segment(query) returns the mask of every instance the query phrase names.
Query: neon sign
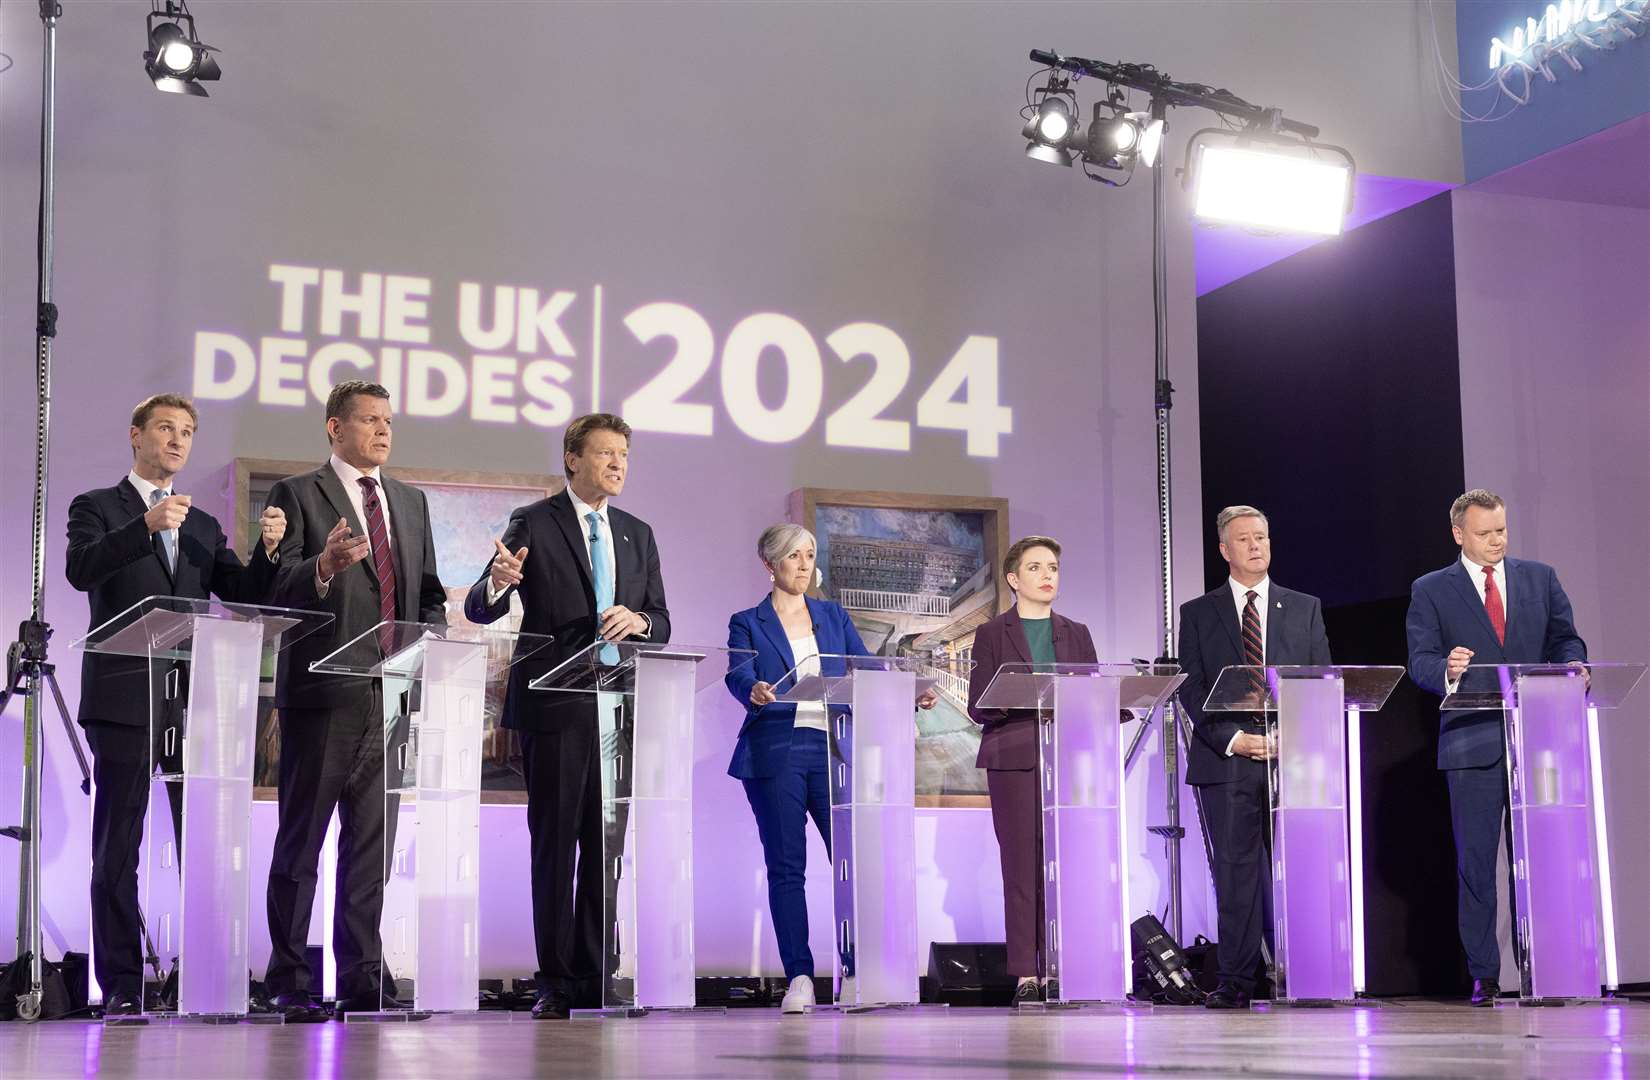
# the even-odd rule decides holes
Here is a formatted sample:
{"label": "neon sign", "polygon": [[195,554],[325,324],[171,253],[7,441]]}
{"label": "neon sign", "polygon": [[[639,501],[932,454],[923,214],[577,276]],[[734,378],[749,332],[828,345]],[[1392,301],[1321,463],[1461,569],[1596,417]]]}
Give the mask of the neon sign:
{"label": "neon sign", "polygon": [[[1527,18],[1522,26],[1514,27],[1506,38],[1492,37],[1489,65],[1493,71],[1522,61],[1530,50],[1544,43],[1548,49],[1562,49],[1582,41],[1602,47],[1609,42],[1599,43],[1592,40],[1595,26],[1606,23],[1618,12],[1624,12],[1626,22],[1645,23],[1645,9],[1650,0],[1561,0],[1555,4],[1548,4],[1540,18]],[[1639,36],[1622,26],[1630,36]]]}

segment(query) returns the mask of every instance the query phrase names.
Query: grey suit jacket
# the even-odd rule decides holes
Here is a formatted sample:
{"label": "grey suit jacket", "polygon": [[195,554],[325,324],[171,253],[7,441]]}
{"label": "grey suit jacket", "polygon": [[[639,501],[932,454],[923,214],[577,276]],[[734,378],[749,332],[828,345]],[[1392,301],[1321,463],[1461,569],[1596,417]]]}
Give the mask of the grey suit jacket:
{"label": "grey suit jacket", "polygon": [[[335,470],[326,462],[313,471],[278,481],[271,491],[269,504],[283,509],[288,525],[281,546],[272,603],[292,608],[327,611],[335,616],[330,628],[307,636],[281,654],[276,690],[276,707],[331,708],[364,703],[372,685],[368,678],[311,673],[310,664],[369,631],[380,619],[380,588],[370,557],[335,575],[324,598],[317,589],[317,562],[325,547],[327,535],[342,516],[357,536],[366,533]],[[397,619],[445,624],[445,591],[438,577],[426,497],[420,490],[381,473],[382,496],[388,503],[397,586]],[[370,664],[378,657],[379,645],[373,635],[353,647],[349,659]]]}

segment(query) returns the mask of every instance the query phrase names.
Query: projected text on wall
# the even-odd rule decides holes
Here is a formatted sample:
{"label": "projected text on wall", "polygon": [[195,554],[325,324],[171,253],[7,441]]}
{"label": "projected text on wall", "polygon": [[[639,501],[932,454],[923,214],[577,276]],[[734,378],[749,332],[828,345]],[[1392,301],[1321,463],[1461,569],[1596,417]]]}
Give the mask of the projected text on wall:
{"label": "projected text on wall", "polygon": [[[917,393],[911,353],[899,334],[883,324],[852,321],[819,338],[799,320],[776,312],[756,312],[739,320],[722,335],[692,307],[671,301],[616,307],[614,326],[604,326],[604,305],[613,306],[600,284],[582,291],[461,282],[453,294],[440,297],[427,277],[273,264],[268,275],[278,294],[278,332],[253,339],[221,331],[197,331],[194,344],[193,395],[202,401],[253,397],[262,405],[300,407],[323,400],[334,382],[359,377],[385,384],[397,412],[418,417],[463,417],[472,422],[560,427],[580,412],[615,407],[636,430],[712,437],[726,424],[758,442],[796,442],[822,424],[824,441],[834,446],[901,452],[911,449],[914,428],[959,434],[969,456],[996,457],[1001,437],[1012,432],[1012,411],[999,397],[999,343],[994,336],[966,335]],[[603,400],[604,365],[608,372],[651,372],[615,400]],[[846,399],[827,407],[827,381],[860,379]]]}

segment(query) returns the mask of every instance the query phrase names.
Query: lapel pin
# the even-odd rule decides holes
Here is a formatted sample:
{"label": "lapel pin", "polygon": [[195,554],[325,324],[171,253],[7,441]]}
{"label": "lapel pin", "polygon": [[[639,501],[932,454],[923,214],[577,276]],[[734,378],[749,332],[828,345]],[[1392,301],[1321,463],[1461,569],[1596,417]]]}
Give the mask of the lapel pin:
{"label": "lapel pin", "polygon": [[1275,604],[1277,609],[1282,609],[1284,604],[1280,601]]}

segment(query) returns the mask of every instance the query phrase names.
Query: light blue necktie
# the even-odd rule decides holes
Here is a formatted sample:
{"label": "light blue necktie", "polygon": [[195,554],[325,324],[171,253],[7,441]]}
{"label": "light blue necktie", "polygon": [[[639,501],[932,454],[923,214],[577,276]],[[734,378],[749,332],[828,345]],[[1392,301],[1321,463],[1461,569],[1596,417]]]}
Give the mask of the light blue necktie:
{"label": "light blue necktie", "polygon": [[[599,631],[601,614],[615,604],[615,582],[609,554],[602,540],[601,519],[599,513],[592,511],[585,515],[588,524],[593,587],[596,604],[597,626]],[[611,645],[600,650],[599,655],[601,662],[609,664],[616,663],[619,651]]]}
{"label": "light blue necktie", "polygon": [[[177,536],[175,531],[168,529],[160,532],[168,570],[175,573]],[[149,499],[150,507],[155,507],[163,500],[170,497],[171,492],[157,488],[152,491]]]}

